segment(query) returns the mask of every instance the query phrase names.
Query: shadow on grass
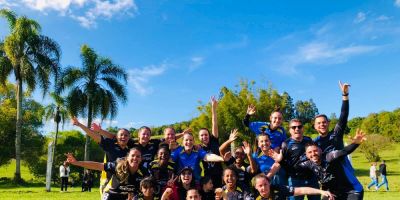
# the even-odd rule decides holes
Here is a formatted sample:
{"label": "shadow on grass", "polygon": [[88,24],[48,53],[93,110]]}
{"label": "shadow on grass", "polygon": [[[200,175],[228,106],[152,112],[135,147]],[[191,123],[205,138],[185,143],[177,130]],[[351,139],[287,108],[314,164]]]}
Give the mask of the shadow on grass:
{"label": "shadow on grass", "polygon": [[[21,181],[20,183],[16,183],[16,182],[9,178],[3,177],[1,177],[0,180],[0,188],[3,189],[19,188],[22,187],[45,187],[45,183],[41,182],[31,182]],[[27,192],[29,192],[28,190]]]}

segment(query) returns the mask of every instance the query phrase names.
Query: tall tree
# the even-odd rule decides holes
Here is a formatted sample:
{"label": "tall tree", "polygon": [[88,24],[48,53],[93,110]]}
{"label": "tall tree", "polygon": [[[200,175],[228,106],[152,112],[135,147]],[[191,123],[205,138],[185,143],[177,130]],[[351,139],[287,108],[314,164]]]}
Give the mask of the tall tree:
{"label": "tall tree", "polygon": [[[90,125],[93,118],[99,116],[103,119],[108,118],[106,117],[114,118],[118,110],[118,100],[124,104],[127,100],[125,85],[127,81],[127,74],[124,69],[112,62],[111,59],[100,56],[91,48],[84,44],[81,48],[81,53],[82,65],[80,68],[76,67],[69,67],[63,72],[62,79],[59,90],[62,91],[67,88],[70,88],[69,92],[66,99],[68,108],[69,108],[72,115],[77,115],[87,116],[88,120],[87,124]],[[90,138],[86,135],[85,152],[84,160],[89,160],[89,146]]]}
{"label": "tall tree", "polygon": [[23,84],[26,84],[28,90],[33,90],[38,86],[42,88],[43,96],[46,94],[50,85],[50,80],[51,76],[57,76],[59,59],[60,59],[60,49],[57,43],[51,39],[40,34],[41,29],[40,25],[36,21],[23,16],[18,17],[14,12],[4,9],[0,9],[0,16],[6,19],[8,22],[10,30],[10,34],[5,37],[4,41],[0,41],[0,82],[4,84],[8,77],[13,72],[15,78],[17,91],[16,96],[17,105],[16,136],[15,145],[16,151],[15,153],[16,163],[15,179],[18,183],[21,179],[20,169],[21,151],[22,114]]}

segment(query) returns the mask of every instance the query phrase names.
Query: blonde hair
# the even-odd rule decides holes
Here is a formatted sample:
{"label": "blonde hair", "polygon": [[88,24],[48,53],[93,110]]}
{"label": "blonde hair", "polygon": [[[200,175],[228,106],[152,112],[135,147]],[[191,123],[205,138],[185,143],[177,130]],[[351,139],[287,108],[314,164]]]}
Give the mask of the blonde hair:
{"label": "blonde hair", "polygon": [[[124,159],[119,159],[117,162],[115,173],[116,176],[120,182],[120,183],[125,184],[129,183],[128,182],[128,178],[130,173],[129,170],[129,166],[128,162],[126,158],[122,158]],[[136,147],[132,147],[128,153],[128,155],[131,151],[135,150],[139,151],[141,155],[141,153],[140,149]]]}

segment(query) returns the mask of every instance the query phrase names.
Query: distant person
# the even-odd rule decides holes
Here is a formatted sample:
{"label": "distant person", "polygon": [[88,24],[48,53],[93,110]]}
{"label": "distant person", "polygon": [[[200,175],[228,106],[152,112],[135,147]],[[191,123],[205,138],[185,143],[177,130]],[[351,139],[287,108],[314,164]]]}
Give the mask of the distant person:
{"label": "distant person", "polygon": [[93,175],[91,171],[87,169],[85,169],[84,172],[82,179],[82,192],[88,191],[91,192],[91,189],[93,185]]}
{"label": "distant person", "polygon": [[371,183],[366,187],[369,189],[371,189],[369,188],[375,185],[375,190],[378,190],[378,179],[376,166],[376,162],[372,162],[374,163],[371,163],[370,172]]}
{"label": "distant person", "polygon": [[67,191],[68,179],[70,171],[69,164],[67,162],[63,162],[63,166],[62,164],[59,169],[60,173],[61,183],[61,191]]}
{"label": "distant person", "polygon": [[389,191],[388,183],[387,179],[387,175],[386,168],[385,160],[382,160],[382,162],[379,167],[379,171],[381,178],[382,182],[378,185],[378,189],[383,185],[387,186],[386,187],[386,191]]}

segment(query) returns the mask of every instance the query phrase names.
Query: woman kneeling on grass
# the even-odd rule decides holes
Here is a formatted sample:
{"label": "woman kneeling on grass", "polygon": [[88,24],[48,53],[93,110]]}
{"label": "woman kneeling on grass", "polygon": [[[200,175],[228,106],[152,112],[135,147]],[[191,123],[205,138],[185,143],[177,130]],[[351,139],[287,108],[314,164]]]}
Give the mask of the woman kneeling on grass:
{"label": "woman kneeling on grass", "polygon": [[116,161],[112,162],[103,163],[90,161],[77,161],[74,156],[70,153],[67,154],[67,162],[73,165],[95,170],[101,171],[103,170],[112,173],[112,184],[110,190],[105,192],[103,195],[103,200],[117,200],[131,198],[136,198],[136,195],[140,193],[140,181],[145,178],[148,174],[147,170],[142,169],[140,164],[142,160],[141,152],[138,148],[134,147],[130,149],[130,150],[125,159],[120,159]]}

